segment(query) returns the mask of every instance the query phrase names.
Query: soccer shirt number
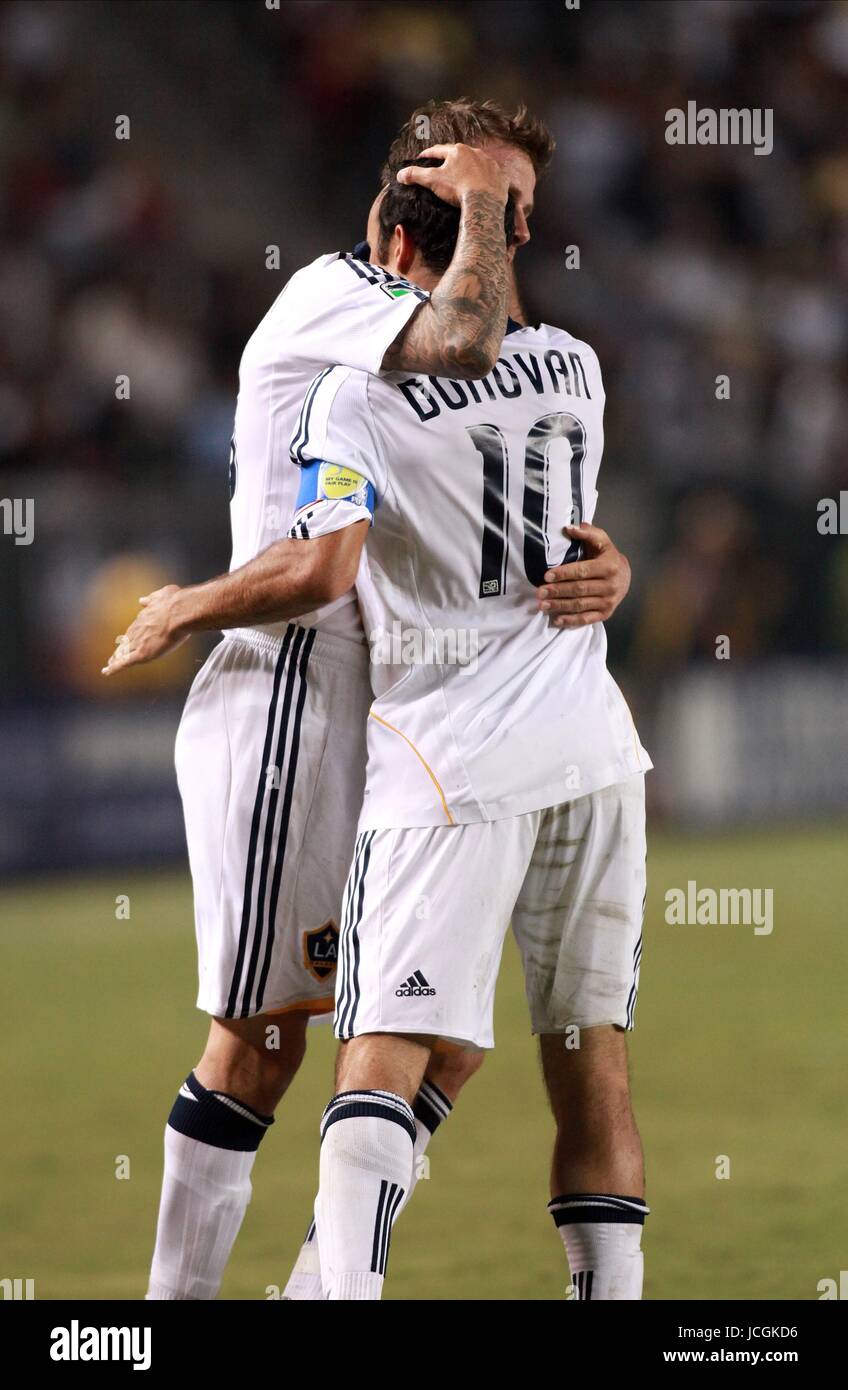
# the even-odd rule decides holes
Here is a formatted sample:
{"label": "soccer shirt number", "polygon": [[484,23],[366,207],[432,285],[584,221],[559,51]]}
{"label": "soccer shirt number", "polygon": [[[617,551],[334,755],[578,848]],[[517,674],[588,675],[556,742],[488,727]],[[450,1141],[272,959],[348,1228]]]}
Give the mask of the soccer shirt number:
{"label": "soccer shirt number", "polygon": [[[524,537],[523,550],[524,568],[528,581],[535,587],[542,584],[548,567],[549,453],[551,443],[557,439],[567,439],[570,446],[570,481],[572,500],[572,524],[578,524],[583,518],[582,470],[586,452],[586,437],[584,425],[570,413],[554,413],[540,419],[531,428],[525,446],[523,506]],[[499,428],[493,425],[468,426],[468,432],[483,461],[483,533],[479,595],[481,599],[505,593],[508,553],[509,511],[508,491],[509,460],[507,443]],[[581,555],[579,542],[572,540],[561,563],[570,563]]]}

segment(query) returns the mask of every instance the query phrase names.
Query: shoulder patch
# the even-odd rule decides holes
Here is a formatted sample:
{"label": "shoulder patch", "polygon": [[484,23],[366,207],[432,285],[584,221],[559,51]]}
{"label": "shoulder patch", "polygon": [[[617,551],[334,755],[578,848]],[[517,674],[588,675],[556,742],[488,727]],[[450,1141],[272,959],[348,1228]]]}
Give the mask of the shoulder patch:
{"label": "shoulder patch", "polygon": [[413,292],[412,287],[400,284],[384,283],[380,285],[381,290],[390,298],[394,300],[398,299]]}
{"label": "shoulder patch", "polygon": [[368,262],[361,261],[349,253],[344,253],[341,257],[341,262],[349,266],[360,279],[380,288],[392,299],[397,299],[410,293],[425,303],[429,298],[429,292],[421,289],[410,282]]}

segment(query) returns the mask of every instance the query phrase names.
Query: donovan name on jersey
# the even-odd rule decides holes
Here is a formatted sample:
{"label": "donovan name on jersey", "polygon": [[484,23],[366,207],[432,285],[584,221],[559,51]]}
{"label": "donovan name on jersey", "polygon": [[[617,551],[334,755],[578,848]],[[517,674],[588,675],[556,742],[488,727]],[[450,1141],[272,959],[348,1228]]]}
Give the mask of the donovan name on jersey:
{"label": "donovan name on jersey", "polygon": [[553,628],[537,608],[534,591],[548,567],[579,555],[562,530],[572,521],[593,520],[603,443],[603,387],[597,357],[588,345],[553,327],[518,328],[507,333],[496,369],[481,382],[453,381],[393,374],[380,377],[339,368],[326,373],[313,392],[308,425],[302,415],[293,450],[303,478],[291,535],[322,535],[366,517],[372,521],[357,590],[372,651],[372,681],[376,696],[369,719],[367,788],[360,828],[450,824],[515,815],[574,799],[650,767],[622,695],[606,668],[606,638],[601,624],[577,630]]}

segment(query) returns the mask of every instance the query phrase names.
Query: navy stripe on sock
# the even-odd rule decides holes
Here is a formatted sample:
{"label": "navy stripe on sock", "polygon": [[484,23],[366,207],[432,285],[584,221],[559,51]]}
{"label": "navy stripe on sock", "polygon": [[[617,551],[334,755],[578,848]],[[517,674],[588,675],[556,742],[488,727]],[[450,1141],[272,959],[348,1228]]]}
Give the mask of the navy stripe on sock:
{"label": "navy stripe on sock", "polygon": [[175,1101],[168,1119],[168,1125],[185,1136],[214,1147],[236,1151],[256,1151],[267,1130],[274,1122],[273,1117],[264,1116],[237,1098],[204,1088],[192,1072],[187,1078]]}
{"label": "navy stripe on sock", "polygon": [[591,1301],[594,1273],[593,1269],[576,1271],[573,1276],[572,1285],[574,1292],[574,1301]]}
{"label": "navy stripe on sock", "polygon": [[432,1094],[433,1100],[444,1108],[445,1112],[450,1113],[453,1107],[452,1103],[441,1089],[432,1081],[425,1077],[421,1084],[421,1090]]}
{"label": "navy stripe on sock", "polygon": [[381,1183],[375,1221],[371,1263],[371,1272],[386,1276],[392,1227],[404,1195],[405,1190],[395,1183],[390,1183],[384,1179]]}
{"label": "navy stripe on sock", "polygon": [[405,1130],[414,1145],[416,1134],[414,1119],[410,1107],[399,1098],[392,1101],[382,1099],[380,1092],[361,1091],[351,1094],[351,1100],[345,1092],[334,1098],[325,1111],[321,1125],[321,1136],[323,1140],[330,1126],[341,1120],[364,1117],[380,1118],[398,1124]]}
{"label": "navy stripe on sock", "polygon": [[424,1080],[414,1100],[412,1107],[415,1117],[432,1135],[442,1121],[452,1111],[452,1105],[442,1091],[431,1082]]}
{"label": "navy stripe on sock", "polygon": [[371,1263],[370,1268],[372,1272],[380,1273],[380,1265],[383,1227],[388,1195],[389,1183],[384,1178],[381,1182],[374,1228]]}
{"label": "navy stripe on sock", "polygon": [[557,1228],[570,1224],[615,1222],[623,1224],[644,1224],[645,1216],[651,1211],[642,1198],[624,1197],[613,1194],[566,1194],[554,1198],[547,1204]]}
{"label": "navy stripe on sock", "polygon": [[392,1228],[406,1190],[393,1184],[394,1196],[390,1190],[389,1203],[384,1237],[381,1270],[383,1277],[387,1275],[388,1260]]}

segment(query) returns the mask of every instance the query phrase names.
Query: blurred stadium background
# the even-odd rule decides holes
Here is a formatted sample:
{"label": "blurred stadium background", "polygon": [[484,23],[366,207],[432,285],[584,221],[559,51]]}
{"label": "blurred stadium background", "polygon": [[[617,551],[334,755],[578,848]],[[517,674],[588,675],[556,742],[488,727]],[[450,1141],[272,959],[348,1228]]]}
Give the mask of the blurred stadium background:
{"label": "blurred stadium background", "polygon": [[[654,758],[648,947],[633,1072],[651,1167],[648,1297],[808,1297],[847,1260],[838,1142],[846,901],[848,550],[842,537],[819,534],[818,503],[848,488],[848,5],[832,0],[585,0],[576,12],[555,0],[283,0],[278,10],[259,0],[13,0],[0,10],[0,493],[34,502],[33,543],[0,534],[0,864],[7,1040],[0,1068],[14,1096],[0,1219],[0,1276],[36,1276],[39,1296],[139,1296],[154,1219],[161,1127],[179,1072],[199,1049],[189,895],[171,751],[183,696],[205,650],[199,642],[107,686],[98,670],[146,588],[216,573],[228,564],[227,459],[241,348],[266,307],[298,265],[359,240],[388,140],[413,106],[433,96],[471,95],[531,104],[559,141],[518,272],[527,311],[590,340],[607,377],[607,438],[598,517],[633,561],[634,591],[609,628],[611,662]],[[544,1213],[546,1125],[511,951],[500,997],[499,1048],[433,1155],[433,1179],[398,1228],[393,1297],[562,1297],[565,1267]],[[315,1119],[329,1087],[330,1038],[324,1030],[278,1126],[278,1160],[258,1166],[255,1202],[223,1293],[253,1299],[281,1281],[304,1224],[314,1175]],[[775,935],[666,926],[663,893],[691,878],[710,886],[774,888]],[[665,112],[692,99],[702,107],[773,107],[775,150],[665,144]],[[136,1182],[115,1182],[113,1155],[131,1154]],[[718,1154],[737,1164],[728,1183],[713,1177]],[[131,895],[131,921],[115,921],[119,893]],[[718,375],[730,376],[730,399],[715,398]],[[729,637],[730,660],[716,660],[717,636]],[[116,139],[117,117],[130,117],[130,140]],[[116,376],[129,377],[130,399],[116,399]],[[580,269],[566,269],[566,248],[578,246]],[[481,1130],[490,1156],[481,1188]]]}

